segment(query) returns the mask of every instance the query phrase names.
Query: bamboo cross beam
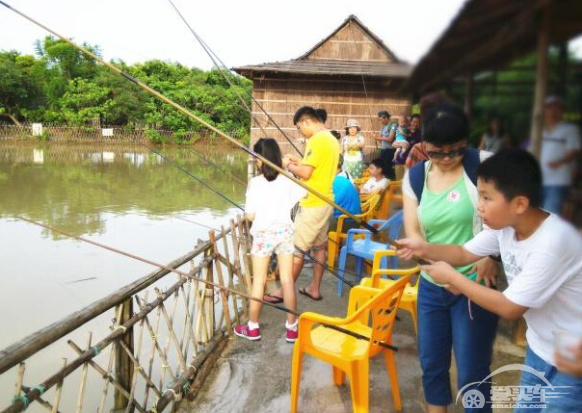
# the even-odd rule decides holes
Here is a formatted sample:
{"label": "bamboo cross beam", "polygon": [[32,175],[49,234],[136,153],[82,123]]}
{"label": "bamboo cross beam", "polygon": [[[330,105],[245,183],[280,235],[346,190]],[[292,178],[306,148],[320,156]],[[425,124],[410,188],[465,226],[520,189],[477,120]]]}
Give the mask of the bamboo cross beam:
{"label": "bamboo cross beam", "polygon": [[[171,106],[183,114],[199,123],[208,129],[227,140],[237,147],[243,150],[255,158],[260,160],[264,163],[326,203],[338,210],[343,214],[354,220],[357,224],[364,227],[374,233],[378,233],[377,229],[358,218],[329,198],[297,178],[285,170],[250,149],[240,142],[224,132],[210,124],[187,109],[139,80],[98,56],[94,53],[51,29],[24,13],[14,8],[5,2],[0,0],[0,4],[34,24],[50,33],[66,43],[87,55],[107,68],[123,77],[151,95]],[[388,243],[396,247],[397,243],[389,238]]]}

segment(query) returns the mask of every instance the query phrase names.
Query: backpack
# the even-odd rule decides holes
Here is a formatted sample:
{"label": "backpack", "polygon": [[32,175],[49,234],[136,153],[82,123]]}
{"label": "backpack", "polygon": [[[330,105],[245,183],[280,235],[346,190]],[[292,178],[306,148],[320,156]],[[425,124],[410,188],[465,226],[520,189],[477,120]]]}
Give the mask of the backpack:
{"label": "backpack", "polygon": [[[480,150],[471,148],[468,148],[463,159],[463,165],[465,172],[468,176],[473,184],[477,185],[477,170],[481,162],[480,159]],[[409,170],[409,175],[410,183],[419,203],[420,203],[421,198],[424,186],[425,174],[425,166],[426,160],[417,164]]]}

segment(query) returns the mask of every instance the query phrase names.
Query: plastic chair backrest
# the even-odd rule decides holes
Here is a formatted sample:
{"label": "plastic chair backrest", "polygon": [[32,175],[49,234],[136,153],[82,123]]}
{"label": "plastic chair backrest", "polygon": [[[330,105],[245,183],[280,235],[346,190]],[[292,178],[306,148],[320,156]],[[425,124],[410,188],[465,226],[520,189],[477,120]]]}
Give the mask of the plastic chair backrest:
{"label": "plastic chair backrest", "polygon": [[393,240],[395,240],[399,237],[403,224],[403,210],[400,210],[391,216],[388,220],[384,221],[380,227],[378,227],[378,232],[388,232],[388,236]]}
{"label": "plastic chair backrest", "polygon": [[373,300],[370,309],[372,320],[372,333],[370,339],[371,346],[370,350],[378,350],[381,348],[377,343],[388,343],[390,338],[395,321],[398,306],[406,285],[410,277],[403,277],[390,287],[382,292],[377,300]]}
{"label": "plastic chair backrest", "polygon": [[395,320],[397,308],[405,288],[411,276],[403,276],[390,286],[379,292],[375,289],[359,286],[354,287],[350,293],[350,298],[348,308],[348,316],[355,315],[355,319],[367,325],[369,316],[372,316],[372,333],[370,337],[370,346],[369,351],[374,350],[378,351],[382,349],[377,343],[388,343]]}
{"label": "plastic chair backrest", "polygon": [[395,276],[399,278],[406,276],[411,276],[419,273],[421,268],[417,266],[412,268],[402,269],[395,269],[391,268],[385,269],[374,269],[372,273],[371,280],[371,288],[378,288],[380,279],[384,275],[391,276]]}

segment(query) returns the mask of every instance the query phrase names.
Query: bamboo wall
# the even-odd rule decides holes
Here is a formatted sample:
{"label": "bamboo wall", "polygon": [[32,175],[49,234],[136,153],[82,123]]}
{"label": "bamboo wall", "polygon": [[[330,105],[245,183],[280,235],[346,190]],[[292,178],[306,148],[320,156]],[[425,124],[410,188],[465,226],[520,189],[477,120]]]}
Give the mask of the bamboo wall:
{"label": "bamboo wall", "polygon": [[[294,140],[299,149],[303,149],[303,140],[292,121],[295,111],[300,107],[305,105],[326,109],[328,113],[327,127],[343,132],[347,120],[353,118],[359,121],[365,138],[368,152],[377,147],[373,136],[378,134],[381,124],[376,114],[382,110],[386,110],[396,117],[410,114],[410,101],[396,96],[394,91],[398,88],[398,84],[387,82],[378,82],[355,80],[304,78],[274,79],[263,78],[253,80],[253,96],[288,137]],[[280,132],[254,102],[251,130],[251,139],[252,143],[264,136],[274,137],[279,142],[284,153],[294,153],[293,149]]]}
{"label": "bamboo wall", "polygon": [[331,60],[381,62],[390,62],[394,60],[360,27],[352,21],[351,21],[316,49],[307,56],[307,60]]}

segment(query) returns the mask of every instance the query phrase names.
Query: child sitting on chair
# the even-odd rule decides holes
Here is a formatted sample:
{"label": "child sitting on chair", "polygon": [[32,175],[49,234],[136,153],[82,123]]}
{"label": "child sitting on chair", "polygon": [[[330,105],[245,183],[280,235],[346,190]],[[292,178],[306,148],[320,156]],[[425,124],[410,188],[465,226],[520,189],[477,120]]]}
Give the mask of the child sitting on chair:
{"label": "child sitting on chair", "polygon": [[397,129],[396,128],[395,139],[392,145],[396,150],[393,159],[396,160],[400,155],[408,150],[410,143],[409,145],[408,139],[411,135],[410,131],[408,127],[408,119],[406,116],[402,116],[399,120],[399,125]]}
{"label": "child sitting on chair", "polygon": [[374,193],[382,192],[388,187],[389,181],[385,175],[384,168],[384,164],[382,160],[378,158],[373,160],[370,164],[368,168],[371,176],[366,183],[362,186],[360,190],[360,194],[365,195],[370,195]]}

